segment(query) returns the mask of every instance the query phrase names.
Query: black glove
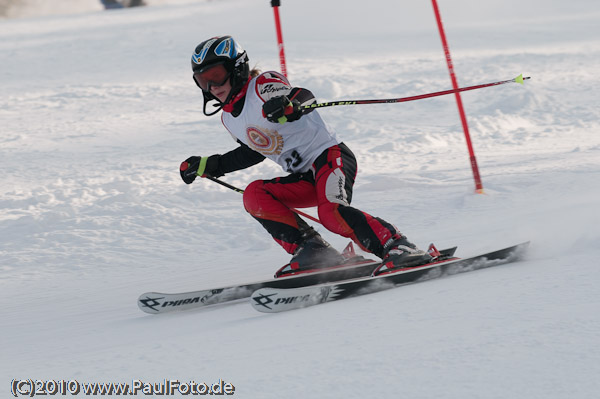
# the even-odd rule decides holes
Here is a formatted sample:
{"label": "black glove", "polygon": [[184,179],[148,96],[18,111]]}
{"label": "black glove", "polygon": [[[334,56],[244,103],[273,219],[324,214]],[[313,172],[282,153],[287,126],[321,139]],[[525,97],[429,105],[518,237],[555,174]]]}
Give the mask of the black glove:
{"label": "black glove", "polygon": [[264,103],[262,108],[264,117],[269,121],[275,123],[279,123],[292,122],[299,119],[303,114],[299,100],[294,100],[290,101],[287,96],[277,96],[270,99]]}
{"label": "black glove", "polygon": [[180,174],[183,180],[187,184],[191,184],[197,176],[205,177],[207,176],[218,177],[224,175],[219,172],[219,161],[220,155],[213,155],[208,157],[192,156],[180,164]]}

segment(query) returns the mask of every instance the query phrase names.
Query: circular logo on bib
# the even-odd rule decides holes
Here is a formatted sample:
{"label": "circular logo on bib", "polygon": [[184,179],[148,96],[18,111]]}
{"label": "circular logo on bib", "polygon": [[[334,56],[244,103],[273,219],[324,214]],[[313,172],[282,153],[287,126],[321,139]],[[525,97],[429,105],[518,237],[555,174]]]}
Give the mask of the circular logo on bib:
{"label": "circular logo on bib", "polygon": [[283,138],[276,130],[262,129],[253,126],[249,126],[246,132],[250,148],[266,156],[271,155],[280,155],[283,147]]}

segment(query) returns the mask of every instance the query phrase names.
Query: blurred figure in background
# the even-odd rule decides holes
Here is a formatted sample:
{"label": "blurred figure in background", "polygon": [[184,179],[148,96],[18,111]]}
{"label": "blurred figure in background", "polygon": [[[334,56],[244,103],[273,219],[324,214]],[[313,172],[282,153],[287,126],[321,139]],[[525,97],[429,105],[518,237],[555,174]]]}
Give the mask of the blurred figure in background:
{"label": "blurred figure in background", "polygon": [[128,7],[144,6],[146,5],[144,1],[145,0],[101,0],[101,3],[104,5],[105,9],[114,9]]}

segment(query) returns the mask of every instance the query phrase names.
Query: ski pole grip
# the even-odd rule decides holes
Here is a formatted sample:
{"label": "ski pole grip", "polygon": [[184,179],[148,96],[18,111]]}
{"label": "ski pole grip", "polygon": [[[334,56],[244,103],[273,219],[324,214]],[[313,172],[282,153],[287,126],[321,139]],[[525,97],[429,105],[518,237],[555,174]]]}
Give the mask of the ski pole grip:
{"label": "ski pole grip", "polygon": [[279,7],[280,5],[280,0],[271,0],[271,6],[274,7]]}

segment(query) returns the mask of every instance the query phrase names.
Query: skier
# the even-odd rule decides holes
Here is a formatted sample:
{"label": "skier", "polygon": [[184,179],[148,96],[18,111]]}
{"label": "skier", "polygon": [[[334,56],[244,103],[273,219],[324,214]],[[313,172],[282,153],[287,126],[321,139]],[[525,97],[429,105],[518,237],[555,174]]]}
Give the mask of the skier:
{"label": "skier", "polygon": [[[190,184],[198,177],[217,177],[258,164],[267,158],[279,164],[289,174],[274,179],[253,181],[244,191],[243,202],[245,208],[292,257],[289,266],[280,273],[329,267],[341,263],[342,257],[314,229],[290,209],[317,206],[320,221],[327,230],[351,239],[363,249],[383,259],[384,266],[391,269],[421,265],[432,260],[431,256],[414,245],[392,224],[350,206],[357,167],[355,156],[345,144],[337,140],[335,134],[325,123],[316,110],[300,108],[317,102],[314,95],[307,89],[292,86],[283,75],[272,71],[261,73],[254,69],[250,72],[248,55],[230,35],[205,40],[197,46],[191,60],[194,81],[202,91],[204,99],[203,113],[209,117],[222,110],[221,121],[240,146],[222,155],[191,156],[180,165],[180,174],[185,184]],[[216,108],[210,112],[206,108],[211,103]]]}

